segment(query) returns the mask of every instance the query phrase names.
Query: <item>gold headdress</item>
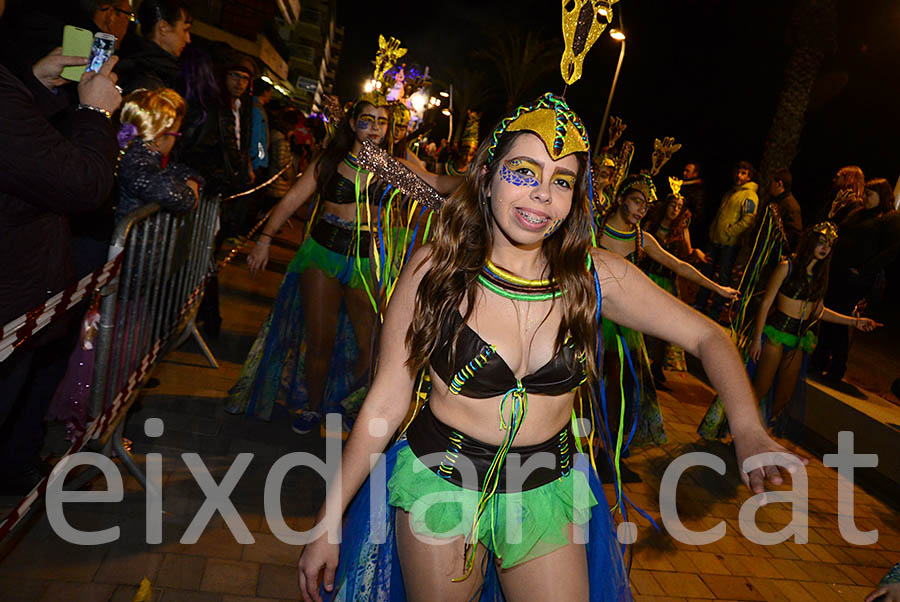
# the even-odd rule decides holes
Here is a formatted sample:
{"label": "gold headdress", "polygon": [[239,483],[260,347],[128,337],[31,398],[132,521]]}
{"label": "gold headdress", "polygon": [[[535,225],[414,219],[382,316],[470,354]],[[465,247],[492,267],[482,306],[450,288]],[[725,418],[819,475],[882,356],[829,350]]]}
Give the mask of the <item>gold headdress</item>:
{"label": "gold headdress", "polygon": [[828,244],[833,244],[838,237],[838,232],[836,227],[832,222],[826,221],[815,225],[812,229],[812,232],[819,234],[825,237]]}
{"label": "gold headdress", "polygon": [[[581,78],[583,62],[587,53],[608,25],[612,18],[612,5],[618,0],[562,0],[562,26],[565,43],[565,50],[560,63],[561,74],[564,81],[568,84],[572,84]],[[566,6],[572,6],[569,11]]]}
{"label": "gold headdress", "polygon": [[683,184],[683,180],[669,176],[668,180],[671,191],[671,195],[675,197],[682,198],[680,191]]}
{"label": "gold headdress", "polygon": [[652,204],[658,200],[656,189],[651,177],[646,174],[640,173],[630,175],[625,178],[618,190],[618,194],[624,198],[630,190],[634,190],[639,192],[644,196],[647,203]]}
{"label": "gold headdress", "polygon": [[406,54],[407,49],[400,47],[401,42],[392,36],[387,41],[383,35],[379,35],[379,47],[375,57],[373,77],[370,83],[372,89],[368,89],[358,98],[357,102],[366,102],[376,107],[384,107],[389,105],[386,95],[388,87],[385,78],[386,73],[395,65],[398,59]]}
{"label": "gold headdress", "polygon": [[532,131],[543,140],[548,152],[554,160],[576,152],[590,152],[590,146],[585,128],[579,117],[568,106],[565,99],[548,92],[530,104],[520,106],[510,115],[503,119],[493,132],[488,154],[489,160],[494,159],[493,155],[500,137],[506,132],[523,131]]}

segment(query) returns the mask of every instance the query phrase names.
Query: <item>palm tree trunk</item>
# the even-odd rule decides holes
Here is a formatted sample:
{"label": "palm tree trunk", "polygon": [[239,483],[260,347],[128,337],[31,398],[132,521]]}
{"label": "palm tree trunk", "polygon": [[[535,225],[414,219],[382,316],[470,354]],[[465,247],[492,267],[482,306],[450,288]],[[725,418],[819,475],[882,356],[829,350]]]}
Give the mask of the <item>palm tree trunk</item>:
{"label": "palm tree trunk", "polygon": [[760,194],[764,197],[768,196],[768,181],[775,169],[790,166],[797,154],[800,139],[805,123],[805,116],[812,88],[818,76],[823,59],[834,48],[837,34],[837,0],[796,0],[790,27],[793,50],[785,68],[783,87],[772,123],[765,144],[759,172]]}

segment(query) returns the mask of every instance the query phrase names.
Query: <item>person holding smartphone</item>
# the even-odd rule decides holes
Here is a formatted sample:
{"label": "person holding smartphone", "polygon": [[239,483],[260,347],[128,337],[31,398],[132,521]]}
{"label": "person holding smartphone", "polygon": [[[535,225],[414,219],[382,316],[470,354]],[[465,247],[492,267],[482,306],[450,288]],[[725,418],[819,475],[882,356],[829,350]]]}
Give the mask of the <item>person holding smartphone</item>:
{"label": "person holding smartphone", "polygon": [[[78,109],[70,116],[63,131],[55,128],[49,120],[67,107],[66,97],[53,91],[67,82],[60,77],[63,66],[87,64],[84,58],[63,56],[58,48],[39,61],[20,79],[4,66],[0,66],[0,216],[0,324],[4,325],[42,303],[46,298],[72,284],[75,279],[67,214],[94,209],[106,199],[112,187],[117,144],[110,118],[121,102],[112,68],[116,62],[115,56],[96,73],[87,73],[78,84]],[[62,374],[45,374],[59,356],[69,352],[54,345],[61,329],[50,327],[20,346],[12,356],[0,364],[0,494],[25,494],[42,478],[35,459],[43,439],[41,421],[52,392]],[[5,2],[0,0],[0,15]]]}

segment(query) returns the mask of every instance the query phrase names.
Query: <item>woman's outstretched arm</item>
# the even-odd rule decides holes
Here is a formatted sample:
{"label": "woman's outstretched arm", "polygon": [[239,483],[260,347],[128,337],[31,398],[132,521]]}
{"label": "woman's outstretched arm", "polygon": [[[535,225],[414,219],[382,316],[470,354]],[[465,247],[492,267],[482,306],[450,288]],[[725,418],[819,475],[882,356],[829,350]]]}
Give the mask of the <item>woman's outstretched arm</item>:
{"label": "woman's outstretched arm", "polygon": [[739,291],[730,287],[724,287],[712,281],[706,277],[690,264],[677,258],[664,249],[652,235],[644,233],[644,249],[648,256],[680,276],[728,299],[736,299],[739,295]]}
{"label": "woman's outstretched arm", "polygon": [[252,250],[247,259],[251,275],[264,270],[268,260],[271,240],[289,218],[314,195],[317,187],[315,173],[318,160],[314,160],[275,207],[260,234],[260,239]]}
{"label": "woman's outstretched arm", "polygon": [[[592,253],[603,296],[602,306],[604,315],[619,324],[677,344],[700,359],[712,385],[722,398],[735,443],[739,468],[749,458],[764,452],[778,452],[786,454],[785,460],[800,462],[768,436],[761,422],[752,388],[736,348],[727,332],[709,319],[673,297],[657,286],[637,268],[622,258],[599,249],[593,249]],[[739,474],[743,481],[755,493],[763,493],[766,478],[776,485],[783,481],[779,468],[774,465]]]}

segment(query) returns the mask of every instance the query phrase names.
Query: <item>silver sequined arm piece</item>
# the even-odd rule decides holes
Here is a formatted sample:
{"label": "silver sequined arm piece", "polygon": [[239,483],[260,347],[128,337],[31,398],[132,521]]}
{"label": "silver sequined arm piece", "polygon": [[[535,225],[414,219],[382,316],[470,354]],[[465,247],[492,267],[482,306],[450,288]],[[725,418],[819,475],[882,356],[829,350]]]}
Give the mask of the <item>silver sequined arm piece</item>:
{"label": "silver sequined arm piece", "polygon": [[400,162],[383,150],[366,140],[358,154],[358,162],[360,166],[370,172],[377,178],[383,181],[432,210],[439,210],[445,199],[437,191]]}

